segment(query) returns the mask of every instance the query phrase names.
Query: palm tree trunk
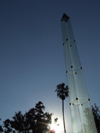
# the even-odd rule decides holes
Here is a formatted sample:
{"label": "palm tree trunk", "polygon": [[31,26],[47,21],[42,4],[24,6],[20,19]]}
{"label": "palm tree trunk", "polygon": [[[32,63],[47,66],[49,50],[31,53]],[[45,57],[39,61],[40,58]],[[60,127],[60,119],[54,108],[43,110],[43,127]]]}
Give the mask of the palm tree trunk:
{"label": "palm tree trunk", "polygon": [[65,123],[64,114],[64,100],[62,100],[62,109],[63,121],[64,129],[64,133],[66,133]]}

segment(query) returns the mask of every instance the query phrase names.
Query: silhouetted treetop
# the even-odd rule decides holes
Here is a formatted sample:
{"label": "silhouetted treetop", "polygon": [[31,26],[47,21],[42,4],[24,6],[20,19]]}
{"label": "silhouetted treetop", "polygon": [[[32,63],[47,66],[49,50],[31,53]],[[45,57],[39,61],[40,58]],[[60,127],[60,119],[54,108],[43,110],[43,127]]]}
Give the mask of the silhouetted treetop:
{"label": "silhouetted treetop", "polygon": [[51,122],[51,114],[47,112],[44,112],[45,107],[41,101],[39,101],[35,106],[35,108],[31,108],[29,111],[24,114],[20,113],[22,112],[20,111],[16,113],[15,114],[12,118],[13,120],[6,119],[4,122],[4,132],[7,133],[12,133],[10,132],[15,133],[13,132],[22,133],[45,133],[49,131],[50,130],[49,125]]}
{"label": "silhouetted treetop", "polygon": [[57,93],[57,97],[59,97],[62,101],[62,107],[63,121],[64,129],[64,133],[66,133],[65,123],[64,112],[64,101],[67,96],[68,98],[69,93],[68,88],[68,86],[67,86],[63,83],[59,84],[58,83],[56,90],[55,90]]}
{"label": "silhouetted treetop", "polygon": [[61,100],[65,100],[66,97],[68,97],[68,92],[69,94],[68,87],[69,86],[67,86],[63,83],[59,84],[58,83],[56,90],[55,90],[57,93],[57,98],[58,96]]}

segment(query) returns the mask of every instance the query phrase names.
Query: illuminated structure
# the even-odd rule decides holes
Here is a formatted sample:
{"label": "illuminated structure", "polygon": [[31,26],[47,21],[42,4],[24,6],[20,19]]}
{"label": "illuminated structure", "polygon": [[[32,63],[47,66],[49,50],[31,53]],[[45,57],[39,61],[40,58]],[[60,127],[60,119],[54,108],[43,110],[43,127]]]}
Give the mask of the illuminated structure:
{"label": "illuminated structure", "polygon": [[83,74],[82,68],[79,57],[76,45],[76,43],[72,29],[70,19],[66,14],[64,14],[61,20],[62,32],[63,42],[64,50],[65,62],[67,78],[68,85],[69,89],[70,107],[73,130],[73,133],[97,133],[97,131],[94,120],[92,112],[90,103],[90,99],[89,99],[87,90]]}

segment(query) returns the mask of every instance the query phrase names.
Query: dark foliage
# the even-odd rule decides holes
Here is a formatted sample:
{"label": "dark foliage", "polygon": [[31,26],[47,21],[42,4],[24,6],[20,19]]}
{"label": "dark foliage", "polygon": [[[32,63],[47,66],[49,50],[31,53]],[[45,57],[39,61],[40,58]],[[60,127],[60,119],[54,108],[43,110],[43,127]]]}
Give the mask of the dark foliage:
{"label": "dark foliage", "polygon": [[46,112],[44,112],[45,107],[44,106],[42,102],[40,101],[36,104],[35,108],[30,109],[30,110],[23,115],[20,111],[17,113],[14,114],[16,115],[12,117],[13,119],[14,120],[10,120],[8,119],[4,121],[4,132],[7,133],[12,133],[10,132],[15,133],[13,132],[22,133],[47,133],[45,132],[49,131],[49,125],[51,122],[51,114],[50,114]]}
{"label": "dark foliage", "polygon": [[95,103],[93,107],[92,105],[92,109],[94,117],[95,122],[97,129],[98,133],[100,133],[100,112],[99,108]]}
{"label": "dark foliage", "polygon": [[63,83],[58,85],[57,84],[57,89],[55,90],[57,93],[57,98],[58,96],[61,100],[65,100],[66,97],[68,97],[68,86],[64,86],[66,85]]}
{"label": "dark foliage", "polygon": [[[3,132],[3,129],[1,125],[0,126],[0,132]],[[1,121],[1,117],[0,119]]]}

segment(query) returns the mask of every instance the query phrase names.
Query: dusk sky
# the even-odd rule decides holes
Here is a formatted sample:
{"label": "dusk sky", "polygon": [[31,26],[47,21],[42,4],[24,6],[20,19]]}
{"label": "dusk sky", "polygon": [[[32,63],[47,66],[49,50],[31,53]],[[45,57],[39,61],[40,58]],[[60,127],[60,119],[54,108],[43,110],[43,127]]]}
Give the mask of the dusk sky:
{"label": "dusk sky", "polygon": [[[88,91],[92,106],[95,102],[100,108],[100,1],[98,0],[1,0],[0,3],[0,117],[2,120],[0,124],[6,119],[14,116],[15,112],[22,111],[24,113],[30,109],[35,106],[38,101],[42,101],[46,109],[44,110],[50,113],[54,113],[54,117],[58,117],[61,121],[62,119],[61,100],[57,98],[55,91],[57,85],[63,82],[67,85],[67,80],[65,70],[65,66],[62,36],[61,25],[61,18],[64,12],[71,18],[71,22],[75,37],[79,55],[83,69],[83,71]],[[71,125],[70,118],[69,99],[66,99],[65,104],[65,115],[67,132],[72,133],[70,127]],[[64,133],[61,130],[60,133]]]}

